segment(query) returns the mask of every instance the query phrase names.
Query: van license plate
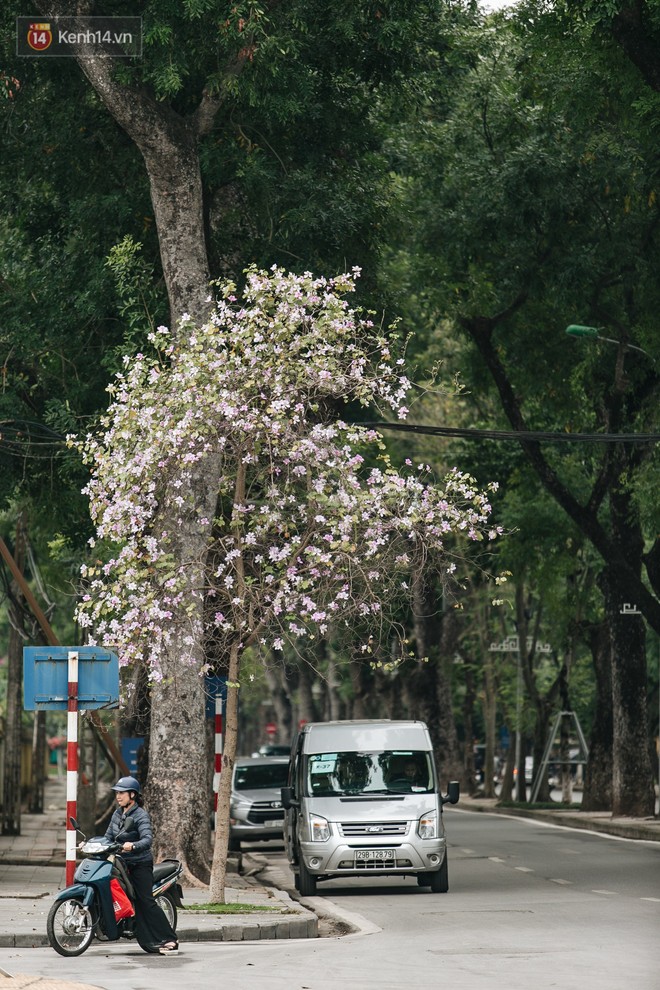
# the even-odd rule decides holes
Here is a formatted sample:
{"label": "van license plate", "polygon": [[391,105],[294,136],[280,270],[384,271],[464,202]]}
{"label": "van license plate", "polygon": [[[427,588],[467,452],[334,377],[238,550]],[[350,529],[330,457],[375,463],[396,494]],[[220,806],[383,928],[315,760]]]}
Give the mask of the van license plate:
{"label": "van license plate", "polygon": [[366,849],[364,850],[356,850],[356,861],[370,861],[395,860],[395,849],[380,849],[370,850]]}
{"label": "van license plate", "polygon": [[281,818],[276,820],[266,820],[264,824],[265,827],[280,827],[283,823]]}

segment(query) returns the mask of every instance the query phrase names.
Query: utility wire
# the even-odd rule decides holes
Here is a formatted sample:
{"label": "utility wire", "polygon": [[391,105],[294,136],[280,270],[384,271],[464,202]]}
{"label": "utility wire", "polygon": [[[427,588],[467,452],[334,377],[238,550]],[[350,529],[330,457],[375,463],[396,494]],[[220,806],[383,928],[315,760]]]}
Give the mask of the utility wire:
{"label": "utility wire", "polygon": [[[623,443],[636,444],[657,443],[660,439],[660,433],[577,433],[550,431],[516,430],[506,431],[489,429],[446,427],[396,422],[375,421],[371,422],[355,422],[350,425],[374,429],[438,436],[505,441],[533,441],[601,444]],[[29,420],[0,421],[0,449],[4,448],[7,452],[26,456],[26,446],[36,452],[31,456],[52,456],[51,448],[60,446],[66,438],[45,425]]]}
{"label": "utility wire", "polygon": [[393,422],[363,422],[351,424],[367,428],[391,430],[401,432],[472,439],[486,439],[500,441],[520,441],[524,440],[535,441],[582,443],[630,443],[634,444],[653,443],[660,441],[660,433],[579,433],[540,431],[506,431],[470,428],[444,427]]}
{"label": "utility wire", "polygon": [[22,457],[52,457],[54,448],[60,447],[65,440],[65,437],[43,424],[25,419],[0,421],[0,449],[7,453]]}

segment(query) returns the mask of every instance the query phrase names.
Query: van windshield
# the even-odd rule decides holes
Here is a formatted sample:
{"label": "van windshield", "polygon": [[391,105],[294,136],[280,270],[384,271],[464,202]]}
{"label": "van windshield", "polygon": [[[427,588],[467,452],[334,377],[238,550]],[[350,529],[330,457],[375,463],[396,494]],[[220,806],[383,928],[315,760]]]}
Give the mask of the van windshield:
{"label": "van windshield", "polygon": [[426,793],[434,790],[433,771],[429,753],[422,751],[399,751],[366,752],[346,751],[330,753],[310,754],[307,759],[307,794],[320,796],[368,794]]}

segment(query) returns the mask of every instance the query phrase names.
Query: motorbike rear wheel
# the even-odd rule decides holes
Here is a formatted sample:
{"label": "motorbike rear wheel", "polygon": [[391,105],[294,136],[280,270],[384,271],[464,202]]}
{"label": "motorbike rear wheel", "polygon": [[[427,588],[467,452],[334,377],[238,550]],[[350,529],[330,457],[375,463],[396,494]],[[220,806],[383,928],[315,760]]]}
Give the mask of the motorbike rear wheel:
{"label": "motorbike rear wheel", "polygon": [[69,957],[81,955],[89,946],[94,935],[95,923],[92,910],[84,905],[80,897],[70,897],[56,902],[50,908],[47,920],[47,934],[50,944],[55,951],[64,956]]}
{"label": "motorbike rear wheel", "polygon": [[163,911],[172,929],[176,932],[177,924],[177,909],[175,904],[166,891],[155,898],[158,905]]}

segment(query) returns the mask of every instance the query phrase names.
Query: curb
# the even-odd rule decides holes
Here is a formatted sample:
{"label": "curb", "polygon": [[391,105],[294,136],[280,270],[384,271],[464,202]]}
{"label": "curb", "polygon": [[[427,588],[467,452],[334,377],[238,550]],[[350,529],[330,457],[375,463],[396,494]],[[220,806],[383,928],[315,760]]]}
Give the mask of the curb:
{"label": "curb", "polygon": [[[179,942],[183,945],[189,942],[209,942],[250,941],[318,938],[318,917],[305,909],[304,916],[263,920],[222,923],[217,928],[207,929],[195,927],[178,930]],[[21,933],[0,935],[0,948],[34,948],[49,947],[48,935],[36,932],[30,935]]]}
{"label": "curb", "polygon": [[383,929],[357,913],[348,911],[336,904],[329,908],[327,902],[321,897],[302,898],[300,902],[304,906],[309,906],[315,913],[318,918],[329,921],[335,929],[335,937],[359,936],[380,933]]}
{"label": "curb", "polygon": [[248,853],[250,866],[257,872],[261,882],[277,892],[279,897],[284,896],[290,901],[294,900],[304,910],[313,912],[316,923],[316,937],[340,937],[373,934],[383,929],[358,914],[347,910],[331,902],[332,906],[322,896],[303,897],[294,889],[282,885],[289,882],[282,871],[269,865],[267,860],[261,853]]}
{"label": "curb", "polygon": [[235,924],[223,924],[219,929],[188,929],[178,931],[179,941],[182,945],[188,942],[201,942],[216,941],[220,942],[318,938],[318,918],[306,911],[304,917],[243,922]]}
{"label": "curb", "polygon": [[[281,913],[277,915],[251,915],[247,910],[245,915],[213,915],[200,911],[182,911],[179,915],[178,937],[181,944],[199,942],[227,942],[319,938],[319,920],[316,914],[301,904],[295,904],[287,891],[275,888],[277,892],[277,900],[281,905]],[[35,929],[29,933],[0,933],[0,948],[37,948],[50,946],[44,925],[43,931]],[[36,900],[49,895],[45,892],[38,895],[22,898],[28,900]]]}

